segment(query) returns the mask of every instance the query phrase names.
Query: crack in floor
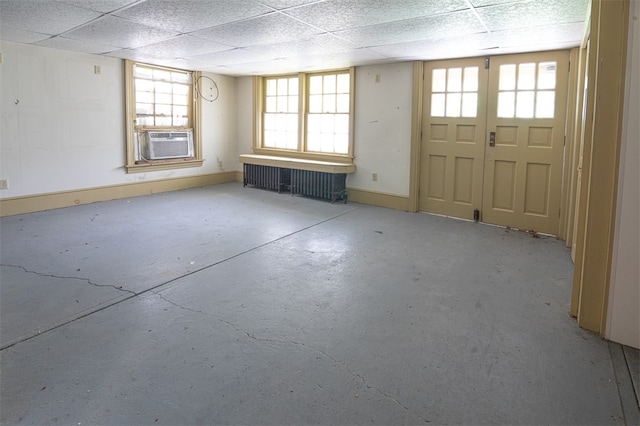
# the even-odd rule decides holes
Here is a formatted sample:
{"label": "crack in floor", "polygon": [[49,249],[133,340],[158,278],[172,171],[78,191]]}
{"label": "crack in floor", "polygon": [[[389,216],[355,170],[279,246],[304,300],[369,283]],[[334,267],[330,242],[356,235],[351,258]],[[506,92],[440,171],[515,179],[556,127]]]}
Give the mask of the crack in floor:
{"label": "crack in floor", "polygon": [[405,412],[418,418],[425,423],[430,423],[430,421],[424,418],[419,414],[413,411],[408,407],[397,399],[376,387],[367,383],[366,377],[353,371],[347,363],[338,359],[326,352],[310,345],[292,340],[283,340],[263,338],[257,337],[249,332],[241,328],[235,324],[222,318],[217,315],[199,310],[189,308],[167,298],[158,292],[152,291],[158,297],[168,303],[178,308],[186,311],[211,317],[216,320],[231,327],[239,333],[246,335],[250,339],[260,342],[282,345],[293,345],[300,346],[306,349],[321,355],[340,365],[354,378],[361,382],[364,387],[370,390],[377,392],[404,410]]}
{"label": "crack in floor", "polygon": [[93,286],[98,287],[109,287],[120,291],[129,293],[136,296],[136,293],[130,290],[125,289],[121,286],[117,286],[110,284],[100,284],[92,282],[89,278],[69,276],[61,276],[50,274],[41,273],[36,271],[29,270],[24,267],[20,265],[4,264],[0,264],[0,267],[10,267],[20,269],[27,273],[38,275],[38,276],[47,278],[66,279],[70,279],[84,281]]}

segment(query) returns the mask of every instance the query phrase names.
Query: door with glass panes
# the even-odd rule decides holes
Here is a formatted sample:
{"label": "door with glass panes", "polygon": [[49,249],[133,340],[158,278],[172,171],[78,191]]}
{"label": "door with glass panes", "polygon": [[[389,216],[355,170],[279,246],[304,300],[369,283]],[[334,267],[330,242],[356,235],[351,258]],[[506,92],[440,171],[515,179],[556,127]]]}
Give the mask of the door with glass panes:
{"label": "door with glass panes", "polygon": [[[558,233],[562,179],[563,154],[569,55],[566,51],[496,56],[486,60],[445,61],[425,64],[425,73],[419,209],[425,211],[473,220],[475,210],[481,220],[488,223],[552,234]],[[477,91],[474,82],[464,80],[475,75],[474,67],[478,67]],[[477,98],[477,110],[471,105],[473,98]]]}

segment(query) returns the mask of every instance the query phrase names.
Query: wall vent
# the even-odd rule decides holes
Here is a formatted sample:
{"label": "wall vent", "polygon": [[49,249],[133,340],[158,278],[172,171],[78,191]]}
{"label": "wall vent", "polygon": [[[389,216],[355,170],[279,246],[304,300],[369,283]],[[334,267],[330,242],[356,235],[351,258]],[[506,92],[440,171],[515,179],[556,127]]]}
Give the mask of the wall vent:
{"label": "wall vent", "polygon": [[149,160],[178,158],[193,157],[194,155],[192,129],[181,131],[149,131],[145,132],[143,151],[145,152],[145,158]]}

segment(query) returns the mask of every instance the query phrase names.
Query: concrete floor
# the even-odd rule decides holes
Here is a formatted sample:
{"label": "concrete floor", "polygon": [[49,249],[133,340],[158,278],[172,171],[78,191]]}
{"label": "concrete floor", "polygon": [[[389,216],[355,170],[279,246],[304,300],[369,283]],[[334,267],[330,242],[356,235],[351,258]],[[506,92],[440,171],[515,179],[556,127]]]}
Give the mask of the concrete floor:
{"label": "concrete floor", "polygon": [[227,184],[210,187],[1,218],[1,379],[0,420],[3,425],[22,424],[447,424],[623,424],[630,421],[621,401],[610,344],[580,327],[568,316],[572,263],[563,241],[477,224],[356,204],[336,204]]}

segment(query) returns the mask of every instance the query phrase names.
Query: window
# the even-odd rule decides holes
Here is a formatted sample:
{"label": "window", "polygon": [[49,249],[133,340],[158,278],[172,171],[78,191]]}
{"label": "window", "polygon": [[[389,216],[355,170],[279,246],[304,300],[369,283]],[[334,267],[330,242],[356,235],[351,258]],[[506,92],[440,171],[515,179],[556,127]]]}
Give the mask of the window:
{"label": "window", "polygon": [[499,73],[498,117],[507,118],[553,118],[555,113],[556,62],[541,62],[539,63],[505,64],[500,66]]}
{"label": "window", "polygon": [[432,117],[477,117],[478,91],[478,67],[469,67],[461,68],[451,68],[433,69],[432,76],[431,113]]}
{"label": "window", "polygon": [[264,77],[257,78],[257,98],[256,113],[261,119],[257,121],[255,151],[261,153],[284,155],[306,158],[323,159],[333,161],[352,162],[353,69],[328,72]]}
{"label": "window", "polygon": [[200,105],[200,97],[195,95],[194,85],[199,77],[199,73],[126,61],[126,72],[125,76],[127,121],[127,169],[128,173],[184,167],[193,167],[202,165],[199,119]]}

